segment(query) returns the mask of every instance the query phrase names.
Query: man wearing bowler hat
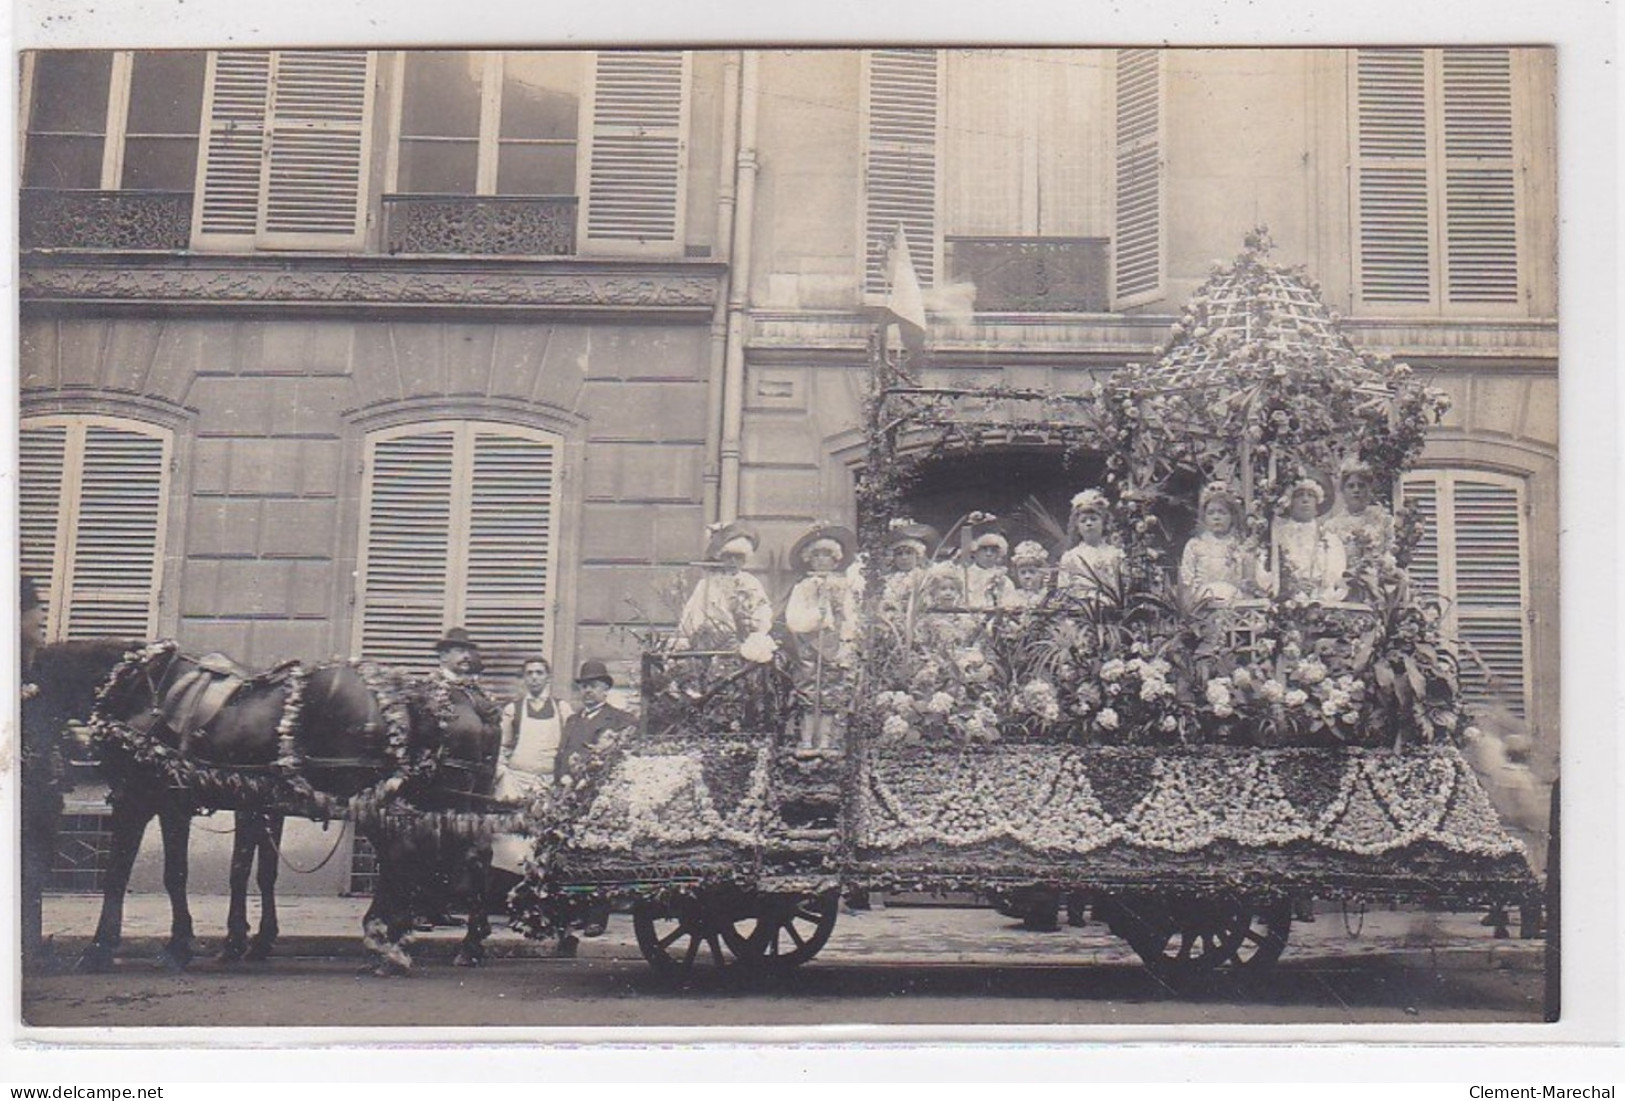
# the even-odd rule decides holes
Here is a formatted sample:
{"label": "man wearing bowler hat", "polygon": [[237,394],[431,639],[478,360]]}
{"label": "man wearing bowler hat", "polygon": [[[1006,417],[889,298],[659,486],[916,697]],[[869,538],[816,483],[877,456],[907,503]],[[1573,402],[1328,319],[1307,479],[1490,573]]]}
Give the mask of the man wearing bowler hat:
{"label": "man wearing bowler hat", "polygon": [[[605,733],[629,730],[637,725],[635,716],[608,703],[608,694],[615,684],[603,661],[592,659],[582,663],[575,682],[581,700],[579,708],[566,719],[554,769],[555,780],[567,783],[573,768],[579,768],[582,762],[575,759],[598,741]],[[581,917],[582,936],[597,937],[605,931],[610,912],[608,904],[594,903]],[[574,949],[572,937],[567,936],[560,942],[560,955],[572,955]]]}
{"label": "man wearing bowler hat", "polygon": [[481,667],[479,647],[472,639],[467,630],[461,627],[454,627],[447,630],[434,647],[440,661],[438,676],[450,685],[472,690],[476,684],[475,678]]}

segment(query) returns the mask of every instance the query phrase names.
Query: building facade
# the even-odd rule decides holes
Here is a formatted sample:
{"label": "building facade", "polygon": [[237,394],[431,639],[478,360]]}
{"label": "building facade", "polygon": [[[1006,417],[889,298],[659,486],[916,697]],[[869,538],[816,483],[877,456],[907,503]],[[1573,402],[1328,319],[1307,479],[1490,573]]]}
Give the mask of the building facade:
{"label": "building facade", "polygon": [[[782,599],[789,546],[813,519],[851,521],[868,342],[885,289],[884,250],[902,226],[931,311],[931,381],[1081,390],[1125,363],[1152,360],[1183,303],[1254,225],[1268,225],[1279,259],[1304,265],[1357,344],[1407,360],[1455,398],[1403,494],[1433,518],[1417,576],[1447,599],[1449,628],[1471,649],[1472,692],[1502,701],[1555,743],[1558,707],[1555,71],[1550,50],[947,50],[604,52],[335,51],[57,52],[25,58],[21,206],[21,565],[46,584],[52,636],[170,637],[256,665],[340,655],[424,667],[442,628],[464,624],[486,648],[493,682],[508,685],[524,653],[543,652],[563,670],[590,656],[633,678],[639,631],[675,620],[671,594],[714,520],[746,519],[764,534],[754,567]],[[1092,473],[1028,440],[944,460],[915,487],[919,519],[1063,503]],[[316,853],[332,843],[312,827],[289,843]]]}

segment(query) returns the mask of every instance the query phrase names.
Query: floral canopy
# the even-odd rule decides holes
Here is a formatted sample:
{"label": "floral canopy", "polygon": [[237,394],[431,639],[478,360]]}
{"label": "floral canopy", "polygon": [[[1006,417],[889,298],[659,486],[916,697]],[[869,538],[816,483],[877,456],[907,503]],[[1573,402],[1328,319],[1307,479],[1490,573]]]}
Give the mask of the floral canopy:
{"label": "floral canopy", "polygon": [[1421,450],[1426,425],[1449,407],[1446,395],[1417,381],[1408,365],[1357,350],[1304,271],[1271,263],[1268,231],[1260,227],[1247,236],[1245,249],[1232,263],[1218,265],[1176,322],[1160,359],[1148,365],[1130,365],[1112,377],[1108,389],[1113,413],[1122,426],[1119,474],[1132,490],[1155,492],[1178,470],[1237,483],[1250,515],[1260,522],[1288,485],[1305,476],[1327,479],[1345,459],[1358,458],[1370,465],[1384,492]]}

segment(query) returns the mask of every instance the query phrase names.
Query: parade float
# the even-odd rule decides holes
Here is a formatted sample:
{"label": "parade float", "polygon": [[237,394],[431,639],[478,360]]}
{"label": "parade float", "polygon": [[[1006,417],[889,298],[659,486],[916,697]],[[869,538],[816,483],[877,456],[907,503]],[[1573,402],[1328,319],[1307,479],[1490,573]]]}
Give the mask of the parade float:
{"label": "parade float", "polygon": [[[1441,608],[1412,589],[1404,569],[1422,531],[1394,495],[1447,401],[1403,364],[1358,351],[1303,272],[1271,262],[1267,236],[1259,232],[1192,297],[1156,362],[1126,367],[1082,393],[926,386],[907,360],[877,347],[866,413],[868,453],[858,481],[858,535],[866,564],[861,619],[838,749],[799,749],[795,729],[813,699],[776,645],[704,654],[655,645],[645,660],[642,728],[601,742],[541,819],[535,866],[515,897],[521,926],[539,935],[557,930],[581,904],[630,904],[644,956],[664,972],[716,966],[783,970],[811,959],[831,934],[843,891],[965,892],[1030,906],[1063,900],[1127,940],[1150,969],[1171,980],[1270,966],[1284,950],[1295,907],[1311,899],[1408,903],[1435,909],[1529,905],[1539,894],[1524,848],[1508,835],[1460,749],[1473,721],[1458,688],[1458,656],[1440,636]],[[922,597],[930,566],[902,604],[879,566],[906,511],[910,478],[932,458],[1015,444],[1103,460],[1104,481],[1075,505],[1097,508],[1114,551],[1016,604],[977,608]],[[1282,534],[1283,501],[1355,467],[1375,486],[1382,538],[1351,537],[1335,590],[1295,584]],[[1240,520],[1227,545],[1247,563],[1248,585],[1218,594],[1181,583],[1178,557],[1202,493],[1223,485]]]}

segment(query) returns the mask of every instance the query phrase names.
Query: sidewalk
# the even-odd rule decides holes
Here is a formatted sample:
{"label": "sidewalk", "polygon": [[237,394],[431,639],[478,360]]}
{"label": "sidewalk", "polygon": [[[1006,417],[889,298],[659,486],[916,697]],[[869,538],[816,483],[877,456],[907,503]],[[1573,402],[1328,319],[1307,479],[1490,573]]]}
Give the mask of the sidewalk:
{"label": "sidewalk", "polygon": [[[842,912],[818,961],[915,966],[1133,964],[1138,961],[1132,950],[1098,923],[1046,933],[1031,932],[991,909],[895,906],[871,911]],[[1386,910],[1344,914],[1336,903],[1329,903],[1312,923],[1293,923],[1283,962],[1381,956],[1393,966],[1428,969],[1510,969],[1538,972],[1543,966],[1544,940],[1496,940],[1480,921],[1483,911],[1455,914]],[[275,953],[281,957],[361,955],[360,922],[369,902],[365,898],[290,896],[277,900],[281,935]],[[50,895],[45,899],[44,927],[62,953],[77,954],[88,942],[99,916],[100,895]],[[152,955],[168,932],[170,917],[166,894],[132,894],[126,898],[123,953],[128,960]],[[604,936],[581,942],[578,959],[641,960],[629,915],[616,914]],[[212,953],[223,940],[228,901],[225,896],[194,896],[190,902],[198,937]],[[492,957],[551,959],[548,945],[526,939],[499,920],[487,946]],[[444,928],[413,937],[419,955],[450,957],[462,929]],[[250,906],[251,921],[257,921],[257,898]]]}

